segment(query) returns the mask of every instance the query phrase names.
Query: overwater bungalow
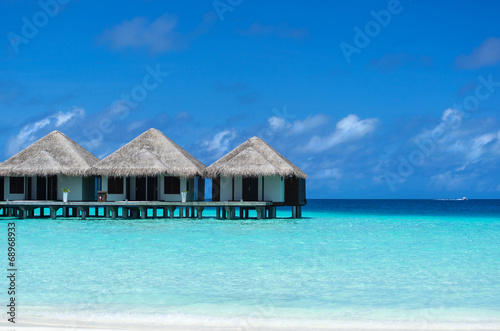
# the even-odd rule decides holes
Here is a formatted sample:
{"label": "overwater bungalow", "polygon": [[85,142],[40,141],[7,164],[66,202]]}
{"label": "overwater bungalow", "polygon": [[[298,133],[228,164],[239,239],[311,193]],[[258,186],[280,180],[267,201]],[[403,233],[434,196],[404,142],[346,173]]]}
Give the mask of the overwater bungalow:
{"label": "overwater bungalow", "polygon": [[293,206],[299,206],[298,213],[301,206],[306,204],[305,184],[306,174],[264,141],[256,136],[248,140],[206,168],[206,176],[212,178],[212,201],[272,201],[274,205]]}
{"label": "overwater bungalow", "polygon": [[74,141],[59,131],[53,131],[2,163],[0,167],[0,188],[2,188],[2,195],[0,200],[63,200],[63,188],[70,190],[69,201],[82,201],[95,200],[95,182],[94,177],[88,177],[86,171],[100,160]]}
{"label": "overwater bungalow", "polygon": [[88,172],[102,178],[101,190],[107,192],[107,201],[181,201],[183,192],[186,196],[186,201],[203,201],[205,182],[203,176],[206,167],[204,165],[157,129],[149,129],[125,145],[96,164]]}

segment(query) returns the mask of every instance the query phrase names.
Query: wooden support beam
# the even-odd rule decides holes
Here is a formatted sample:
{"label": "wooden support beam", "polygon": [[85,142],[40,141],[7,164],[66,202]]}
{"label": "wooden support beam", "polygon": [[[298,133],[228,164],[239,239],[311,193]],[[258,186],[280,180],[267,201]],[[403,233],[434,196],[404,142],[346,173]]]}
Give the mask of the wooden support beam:
{"label": "wooden support beam", "polygon": [[137,207],[139,208],[140,216],[141,219],[146,219],[147,215],[147,207],[141,206]]}
{"label": "wooden support beam", "polygon": [[112,219],[116,219],[118,215],[118,207],[110,207],[111,217]]}
{"label": "wooden support beam", "polygon": [[81,216],[81,219],[84,220],[86,219],[88,213],[88,209],[84,207],[77,207],[77,211],[75,216]]}
{"label": "wooden support beam", "polygon": [[257,217],[257,219],[261,219],[266,218],[265,211],[265,207],[256,207]]}
{"label": "wooden support beam", "polygon": [[202,219],[202,215],[204,208],[205,207],[196,207],[197,214],[197,218],[200,219]]}
{"label": "wooden support beam", "polygon": [[234,220],[235,218],[235,207],[229,206],[225,207],[224,208],[227,214],[227,218],[231,220]]}
{"label": "wooden support beam", "polygon": [[177,207],[175,206],[170,206],[168,207],[169,213],[169,218],[174,218],[174,214]]}
{"label": "wooden support beam", "polygon": [[56,219],[57,216],[57,212],[60,208],[56,206],[52,206],[48,208],[50,208],[50,214],[52,219]]}
{"label": "wooden support beam", "polygon": [[28,212],[28,208],[20,207],[20,209],[19,218],[24,219],[28,218],[27,217]]}

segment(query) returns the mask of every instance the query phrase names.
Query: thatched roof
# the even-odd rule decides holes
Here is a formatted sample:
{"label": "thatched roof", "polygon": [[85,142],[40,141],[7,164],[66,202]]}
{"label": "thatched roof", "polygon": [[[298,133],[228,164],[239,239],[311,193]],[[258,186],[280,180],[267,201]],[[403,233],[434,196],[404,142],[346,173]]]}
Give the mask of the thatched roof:
{"label": "thatched roof", "polygon": [[12,176],[55,175],[60,174],[72,176],[83,176],[90,167],[100,160],[74,141],[59,131],[53,131],[26,148],[5,161],[0,166],[0,176]]}
{"label": "thatched roof", "polygon": [[149,129],[122,147],[93,166],[88,172],[95,175],[116,176],[139,176],[163,174],[167,173],[171,175],[190,178],[198,175],[202,176],[206,167],[204,165],[157,129]]}
{"label": "thatched roof", "polygon": [[205,169],[207,177],[228,176],[238,176],[249,177],[277,175],[282,176],[295,176],[301,178],[307,178],[307,175],[296,166],[284,157],[273,148],[261,139],[257,137],[253,137],[248,140]]}

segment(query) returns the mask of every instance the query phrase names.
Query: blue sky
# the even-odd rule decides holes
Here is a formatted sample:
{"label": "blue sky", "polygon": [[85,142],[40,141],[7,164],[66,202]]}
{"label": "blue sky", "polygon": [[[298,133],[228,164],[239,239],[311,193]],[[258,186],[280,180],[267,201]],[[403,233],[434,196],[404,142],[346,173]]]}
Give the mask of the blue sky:
{"label": "blue sky", "polygon": [[207,166],[250,137],[258,135],[308,173],[308,198],[498,198],[500,193],[500,26],[497,22],[500,3],[493,1],[463,1],[458,3],[402,0],[398,1],[269,1],[229,0],[203,1],[138,1],[111,2],[74,0],[6,1],[0,3],[0,33],[3,37],[0,67],[0,155],[3,161],[52,130],[60,130],[102,159],[150,127],[158,128]]}

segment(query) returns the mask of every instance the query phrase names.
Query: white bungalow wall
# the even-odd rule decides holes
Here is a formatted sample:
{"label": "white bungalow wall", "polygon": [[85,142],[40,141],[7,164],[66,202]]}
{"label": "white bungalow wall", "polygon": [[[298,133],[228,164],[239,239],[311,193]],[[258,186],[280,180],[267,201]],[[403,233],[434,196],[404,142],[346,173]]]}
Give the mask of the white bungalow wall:
{"label": "white bungalow wall", "polygon": [[234,200],[236,201],[240,201],[242,198],[242,177],[240,176],[235,176],[234,181]]}
{"label": "white bungalow wall", "polygon": [[259,180],[259,198],[266,201],[280,202],[284,202],[284,178],[279,176],[268,176],[264,178],[264,198],[262,199],[261,196],[262,188],[261,186],[263,181]]}
{"label": "white bungalow wall", "polygon": [[83,201],[83,188],[82,177],[78,177],[58,175],[57,178],[57,184],[58,188],[57,193],[57,199],[62,201],[63,197],[63,193],[62,189],[65,188],[69,189],[70,191],[68,195],[68,201]]}
{"label": "white bungalow wall", "polygon": [[[21,193],[23,194],[11,194],[10,191],[10,178],[12,177],[5,177],[4,182],[4,199],[7,200],[25,200],[25,193],[27,192]],[[25,190],[26,192],[26,184],[25,185]],[[25,178],[25,183],[26,183],[26,179]]]}
{"label": "white bungalow wall", "polygon": [[[279,176],[267,176],[265,177],[259,176],[258,187],[258,200],[263,201],[284,202],[284,178]],[[229,201],[233,200],[232,187],[233,189],[232,177],[226,176],[221,176],[220,183],[220,201]],[[241,176],[236,176],[234,179],[234,200],[238,201],[242,199],[242,183],[243,181]],[[262,197],[262,184],[264,180],[264,197]]]}
{"label": "white bungalow wall", "polygon": [[[221,176],[220,183],[220,201],[233,201],[233,195],[232,191],[233,187],[233,177],[225,176]],[[237,175],[234,179],[234,201],[238,201],[242,199],[242,177]]]}
{"label": "white bungalow wall", "polygon": [[91,201],[95,200],[95,182],[94,177],[77,177],[73,176],[57,175],[57,186],[58,188],[57,199],[63,201],[63,188],[68,188],[70,191],[68,195],[68,201]]}
{"label": "white bungalow wall", "polygon": [[[193,201],[195,194],[194,195],[195,189],[195,182],[194,178],[184,178],[180,177],[180,191],[188,191],[187,196],[187,201]],[[182,200],[181,194],[164,194],[164,179],[165,175],[160,175],[162,176],[158,176],[160,182],[158,186],[159,188],[159,200],[163,201],[176,202]],[[189,190],[188,188],[189,185]]]}
{"label": "white bungalow wall", "polygon": [[[68,198],[69,201],[89,201],[94,200],[95,192],[94,177],[79,177],[59,175],[57,177],[57,199],[62,201],[63,197],[62,189],[66,186],[70,191]],[[25,186],[24,193],[20,194],[10,194],[10,177],[5,177],[4,182],[4,198],[10,200],[25,200],[27,193],[27,185],[29,176],[24,176]],[[37,200],[37,176],[31,176],[31,185],[32,199]]]}
{"label": "white bungalow wall", "polygon": [[[107,201],[124,201],[126,198],[126,178],[124,178],[123,185],[123,194],[107,194]],[[108,176],[102,176],[102,185],[101,189],[104,191],[108,191]],[[135,192],[135,191],[136,190],[132,191]]]}
{"label": "white bungalow wall", "polygon": [[[159,190],[158,195],[158,200],[163,201],[170,201],[172,202],[181,201],[181,194],[164,194],[164,179],[165,175],[158,176],[158,181],[157,186]],[[188,184],[189,181],[189,188],[187,196],[187,201],[193,201],[194,197],[195,185],[194,178],[180,178],[180,192],[187,190]],[[122,201],[126,199],[126,178],[124,178],[124,183],[123,194],[107,194],[107,201]],[[130,199],[135,201],[136,197],[136,177],[130,177]],[[103,175],[102,180],[102,191],[108,191],[108,177]]]}

